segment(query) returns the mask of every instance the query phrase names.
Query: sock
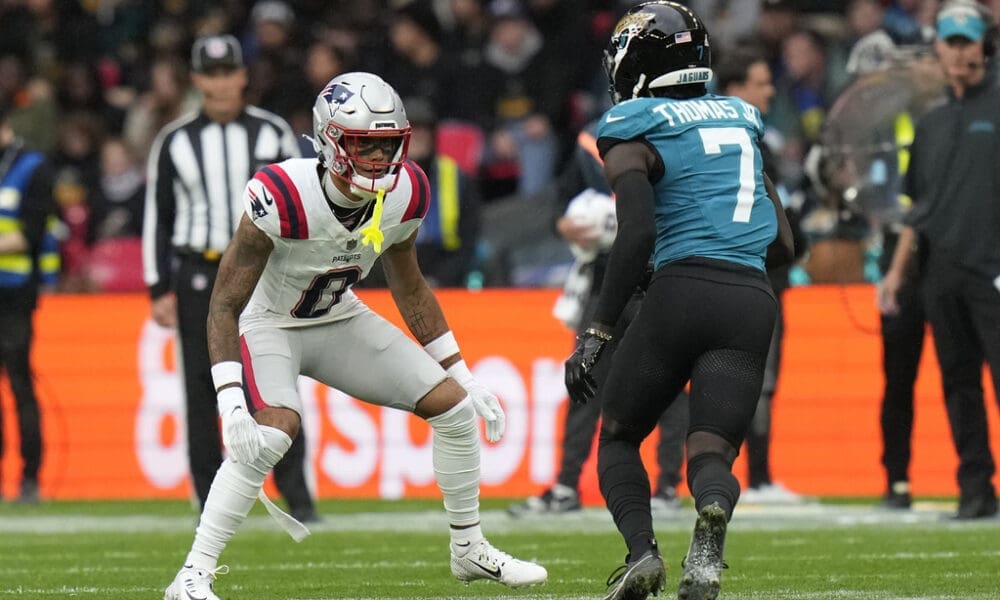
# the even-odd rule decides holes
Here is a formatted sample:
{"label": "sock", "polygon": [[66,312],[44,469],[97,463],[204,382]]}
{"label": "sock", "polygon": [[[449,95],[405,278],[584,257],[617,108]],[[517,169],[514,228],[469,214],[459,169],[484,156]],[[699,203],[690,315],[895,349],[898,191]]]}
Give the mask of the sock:
{"label": "sock", "polygon": [[695,500],[696,510],[700,511],[704,507],[716,501],[726,513],[727,520],[731,519],[733,511],[740,494],[739,482],[731,472],[730,465],[720,453],[706,452],[697,455],[688,461],[687,479],[689,488]]}
{"label": "sock", "polygon": [[456,531],[465,531],[454,527],[479,525],[480,442],[475,410],[467,397],[445,413],[426,419],[433,429],[432,458],[436,481],[442,493],[445,508],[452,531],[453,539]]}
{"label": "sock", "polygon": [[450,530],[452,551],[455,555],[460,557],[465,555],[474,545],[484,537],[482,533],[481,526],[478,524],[470,527],[458,528],[451,527]]}
{"label": "sock", "polygon": [[254,503],[268,473],[293,443],[289,436],[279,429],[266,426],[260,426],[264,442],[258,459],[253,463],[246,465],[227,460],[221,465],[214,479],[199,522],[192,547],[184,564],[207,570],[214,570],[225,546],[246,518]]}
{"label": "sock", "polygon": [[616,525],[626,542],[630,559],[637,559],[649,550],[655,548],[655,539],[653,531],[650,501],[651,492],[648,475],[641,461],[638,445],[619,439],[602,439],[598,456],[598,468],[600,488]]}

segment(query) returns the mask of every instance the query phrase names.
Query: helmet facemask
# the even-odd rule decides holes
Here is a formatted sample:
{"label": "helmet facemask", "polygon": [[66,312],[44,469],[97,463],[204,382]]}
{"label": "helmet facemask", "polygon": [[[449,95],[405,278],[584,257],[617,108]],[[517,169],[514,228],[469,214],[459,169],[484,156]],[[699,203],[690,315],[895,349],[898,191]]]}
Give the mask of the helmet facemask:
{"label": "helmet facemask", "polygon": [[324,164],[332,176],[349,184],[352,193],[371,198],[380,190],[390,191],[395,187],[403,164],[407,158],[410,136],[410,126],[398,130],[393,123],[388,123],[389,127],[372,130],[343,129],[331,120],[322,132],[323,144],[330,150],[320,153]]}

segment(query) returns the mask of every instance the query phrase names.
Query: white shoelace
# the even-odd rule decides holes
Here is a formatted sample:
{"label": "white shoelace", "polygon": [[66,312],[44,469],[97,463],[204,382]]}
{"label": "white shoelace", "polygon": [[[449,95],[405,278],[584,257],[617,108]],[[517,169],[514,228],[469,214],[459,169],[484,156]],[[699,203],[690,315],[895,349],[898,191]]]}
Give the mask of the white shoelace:
{"label": "white shoelace", "polygon": [[484,540],[479,555],[480,559],[485,561],[496,567],[501,567],[514,560],[513,556],[492,546],[489,542]]}

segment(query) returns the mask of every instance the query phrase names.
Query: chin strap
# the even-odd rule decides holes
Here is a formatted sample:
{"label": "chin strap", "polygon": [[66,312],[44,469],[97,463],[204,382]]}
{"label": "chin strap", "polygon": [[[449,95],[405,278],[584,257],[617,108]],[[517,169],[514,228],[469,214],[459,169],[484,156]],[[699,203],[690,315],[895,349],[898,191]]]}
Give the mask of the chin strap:
{"label": "chin strap", "polygon": [[372,245],[377,253],[381,252],[384,239],[384,235],[380,228],[380,224],[383,211],[383,202],[385,194],[385,189],[379,189],[376,194],[375,205],[369,225],[361,229],[362,239],[363,245]]}

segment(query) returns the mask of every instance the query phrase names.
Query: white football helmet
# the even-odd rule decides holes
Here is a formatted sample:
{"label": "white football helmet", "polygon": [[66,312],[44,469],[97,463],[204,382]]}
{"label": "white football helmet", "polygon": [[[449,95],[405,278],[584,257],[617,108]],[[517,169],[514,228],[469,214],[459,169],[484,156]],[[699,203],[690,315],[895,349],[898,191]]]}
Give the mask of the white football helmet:
{"label": "white football helmet", "polygon": [[395,187],[403,164],[407,157],[410,134],[410,128],[401,99],[395,90],[377,75],[363,72],[353,72],[339,75],[330,81],[318,95],[313,108],[314,147],[322,163],[333,176],[349,183],[353,193],[365,196],[375,195],[379,190],[390,191]]}

